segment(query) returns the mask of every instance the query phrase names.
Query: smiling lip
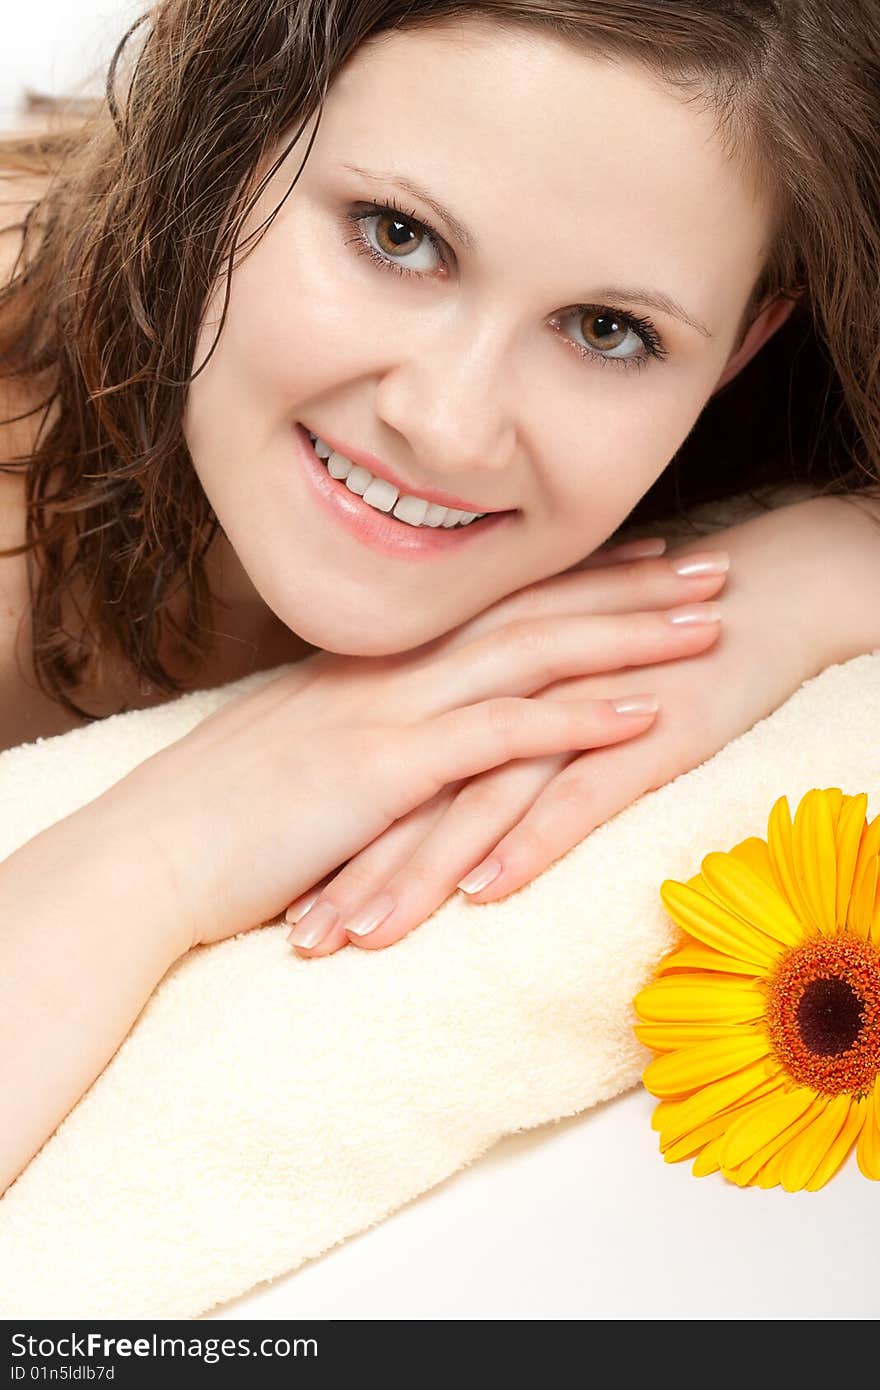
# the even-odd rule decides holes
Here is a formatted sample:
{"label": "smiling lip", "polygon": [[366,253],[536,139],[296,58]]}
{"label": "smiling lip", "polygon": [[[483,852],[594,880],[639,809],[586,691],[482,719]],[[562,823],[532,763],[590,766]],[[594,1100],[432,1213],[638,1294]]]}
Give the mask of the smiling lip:
{"label": "smiling lip", "polygon": [[352,450],[336,442],[321,432],[312,430],[323,443],[355,464],[366,468],[373,476],[384,480],[397,488],[400,495],[412,495],[448,508],[478,515],[500,513],[503,509],[485,508],[446,493],[421,487],[411,487],[385,464],[374,456],[364,451]]}
{"label": "smiling lip", "polygon": [[511,510],[488,515],[465,526],[442,528],[409,525],[363,502],[362,497],[348,489],[344,482],[332,478],[324,464],[315,453],[306,428],[296,423],[293,434],[307,481],[320,504],[342,528],[362,543],[384,555],[412,560],[433,558],[445,553],[449,555],[474,542],[478,533],[485,540],[490,532],[509,524],[518,513]]}

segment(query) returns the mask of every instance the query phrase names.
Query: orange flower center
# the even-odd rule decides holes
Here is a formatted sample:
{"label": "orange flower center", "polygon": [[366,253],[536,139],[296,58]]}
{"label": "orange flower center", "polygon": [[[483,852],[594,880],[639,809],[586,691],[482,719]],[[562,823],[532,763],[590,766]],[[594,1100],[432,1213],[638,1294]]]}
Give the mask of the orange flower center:
{"label": "orange flower center", "polygon": [[766,1019],[772,1044],[780,1063],[793,1080],[825,1094],[865,1094],[880,1069],[880,952],[857,936],[818,937],[787,953],[769,980]]}

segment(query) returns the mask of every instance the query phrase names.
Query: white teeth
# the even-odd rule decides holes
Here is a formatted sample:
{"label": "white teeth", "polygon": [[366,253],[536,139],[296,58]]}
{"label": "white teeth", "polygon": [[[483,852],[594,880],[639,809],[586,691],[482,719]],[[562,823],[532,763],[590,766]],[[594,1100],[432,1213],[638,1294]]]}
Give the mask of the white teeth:
{"label": "white teeth", "polygon": [[372,480],[372,476],[367,469],[360,466],[352,466],[345,480],[346,486],[349,490],[362,497]]}
{"label": "white teeth", "polygon": [[414,526],[419,526],[424,520],[430,504],[425,500],[409,495],[404,495],[397,503],[393,511],[393,515],[400,520]]}
{"label": "white teeth", "polygon": [[398,497],[398,489],[383,479],[373,478],[363,495],[365,501],[370,505],[384,512],[390,512]]}
{"label": "white teeth", "polygon": [[486,514],[472,513],[444,507],[413,495],[400,495],[397,488],[383,479],[374,477],[366,468],[355,464],[309,431],[309,437],[317,457],[324,461],[332,478],[344,482],[349,490],[358,495],[368,504],[385,513],[391,513],[399,520],[409,525],[451,528],[458,525],[466,525]]}
{"label": "white teeth", "polygon": [[331,452],[326,459],[328,470],[333,478],[339,480],[345,480],[353,466],[350,460],[335,452]]}

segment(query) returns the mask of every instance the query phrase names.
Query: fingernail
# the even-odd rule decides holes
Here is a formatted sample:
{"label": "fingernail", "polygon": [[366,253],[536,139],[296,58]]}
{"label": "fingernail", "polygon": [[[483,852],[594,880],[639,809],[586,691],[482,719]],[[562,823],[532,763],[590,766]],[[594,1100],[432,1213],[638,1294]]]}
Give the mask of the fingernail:
{"label": "fingernail", "polygon": [[484,861],[458,882],[457,887],[468,893],[475,893],[480,891],[491,883],[500,875],[503,866],[498,858],[492,857]]}
{"label": "fingernail", "polygon": [[721,621],[722,613],[720,605],[715,603],[706,603],[691,607],[674,610],[668,614],[669,621],[676,625],[690,625],[716,623]]}
{"label": "fingernail", "polygon": [[386,893],[372,900],[342,924],[345,931],[360,936],[364,936],[370,933],[389,917],[396,904],[391,895]]}
{"label": "fingernail", "polygon": [[665,551],[667,543],[665,538],[655,537],[628,542],[609,548],[608,554],[612,554],[619,558],[630,558],[634,559],[651,557],[659,555]]}
{"label": "fingernail", "polygon": [[673,568],[676,574],[682,577],[695,577],[713,574],[725,573],[729,570],[730,562],[730,555],[724,551],[700,556],[692,556],[684,557],[678,562],[673,561]]}
{"label": "fingernail", "polygon": [[310,948],[316,945],[323,940],[339,918],[339,909],[331,903],[325,901],[319,903],[307,912],[302,920],[288,935],[288,939],[293,945]]}
{"label": "fingernail", "polygon": [[294,900],[287,909],[284,915],[284,921],[290,923],[297,923],[309,911],[320,895],[323,889],[316,889]]}
{"label": "fingernail", "polygon": [[614,708],[619,715],[643,715],[655,712],[659,709],[659,701],[656,695],[645,695],[643,696],[631,696],[612,701]]}

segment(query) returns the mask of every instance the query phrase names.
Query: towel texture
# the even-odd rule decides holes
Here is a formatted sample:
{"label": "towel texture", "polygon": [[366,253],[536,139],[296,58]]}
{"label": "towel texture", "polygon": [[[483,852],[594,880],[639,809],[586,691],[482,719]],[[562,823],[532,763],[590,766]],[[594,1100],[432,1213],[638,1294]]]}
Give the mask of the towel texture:
{"label": "towel texture", "polygon": [[[777,710],[706,763],[619,813],[533,882],[499,904],[475,905],[456,894],[396,947],[376,954],[349,949],[314,962],[294,957],[278,923],[190,953],[166,975],[108,1067],[0,1202],[0,1316],[7,1318],[191,1318],[305,1261],[382,1218],[482,1154],[505,1134],[573,1114],[636,1084],[648,1055],[633,1038],[631,1000],[675,937],[657,891],[663,879],[692,876],[706,853],[764,833],[771,804],[785,792],[792,808],[811,785],[869,793],[869,816],[880,813],[880,652],[826,669]],[[220,690],[192,694],[154,710],[127,714],[0,755],[0,857],[98,794],[147,756],[189,730],[219,704],[276,673],[261,673]]]}

